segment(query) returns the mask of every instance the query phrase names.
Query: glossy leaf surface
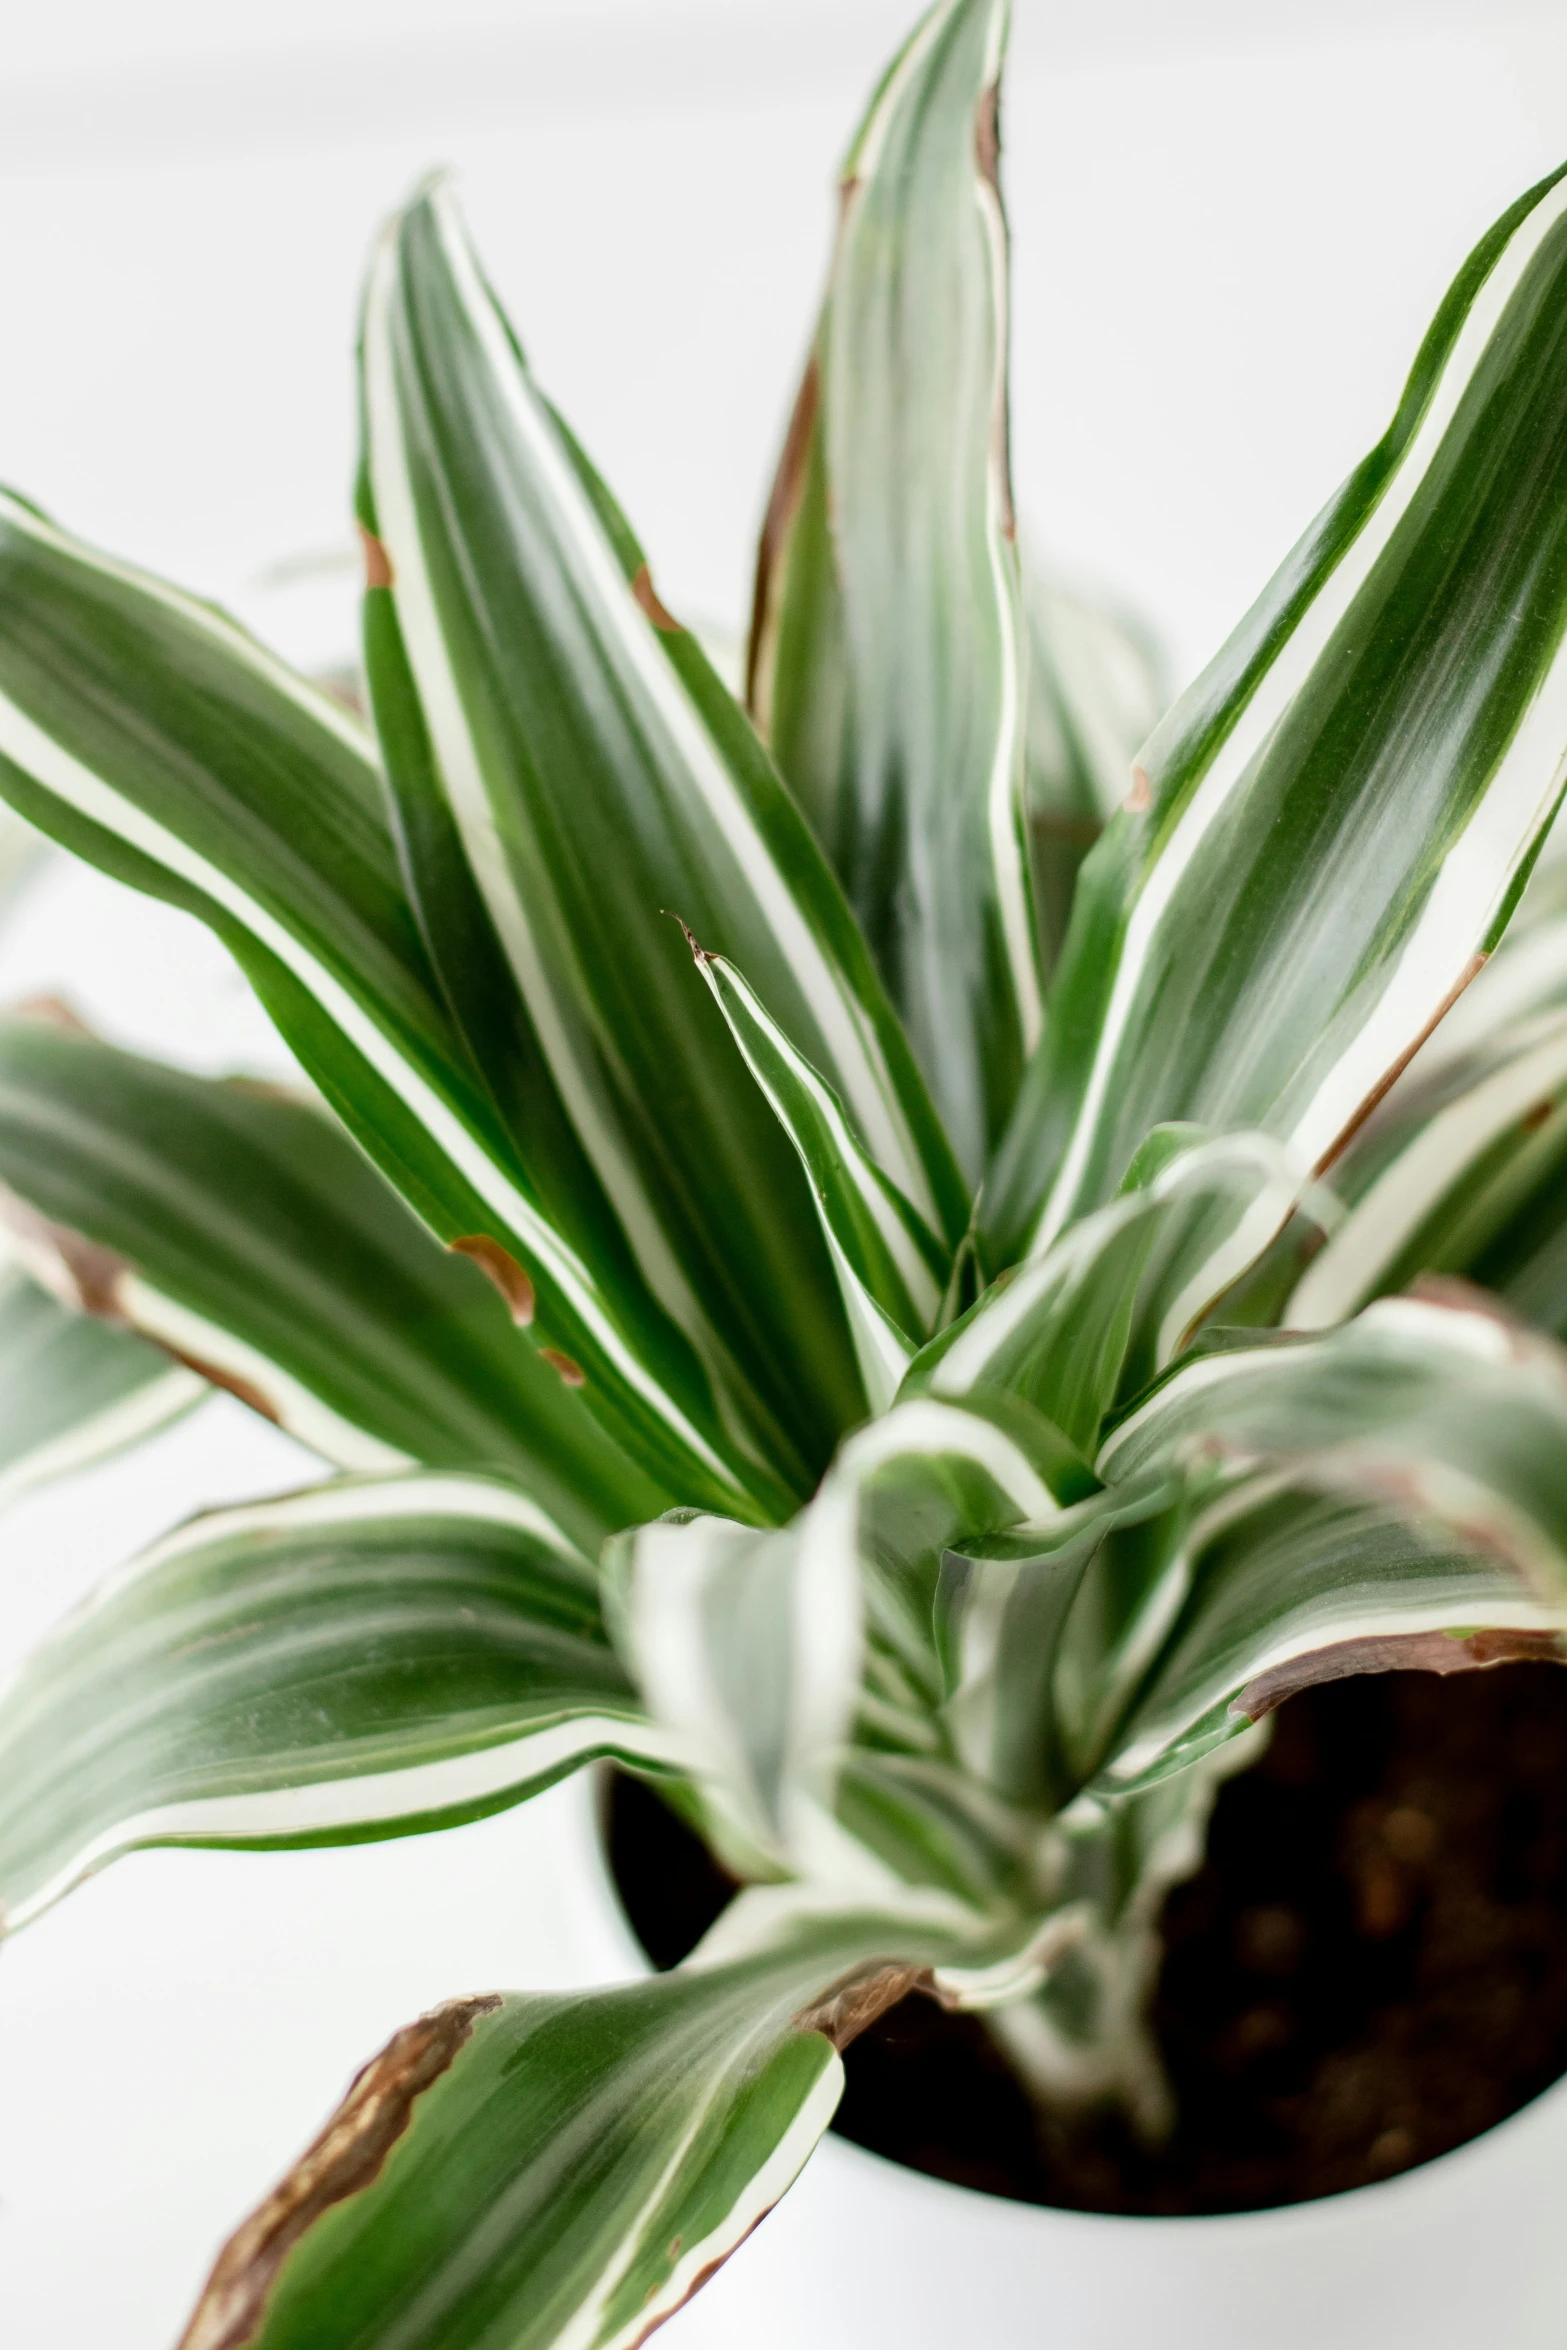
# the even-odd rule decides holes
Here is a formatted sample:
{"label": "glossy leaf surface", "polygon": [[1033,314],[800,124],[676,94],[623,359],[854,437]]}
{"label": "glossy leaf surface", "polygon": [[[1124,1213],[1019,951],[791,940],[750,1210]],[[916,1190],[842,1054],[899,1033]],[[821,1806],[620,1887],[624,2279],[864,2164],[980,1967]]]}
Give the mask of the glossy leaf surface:
{"label": "glossy leaf surface", "polygon": [[[742,1438],[803,1494],[861,1405],[856,1363],[811,1201],[795,1157],[690,964],[674,916],[739,967],[778,1025],[843,1100],[877,1162],[925,1216],[961,1229],[966,1207],[934,1118],[841,893],[751,731],[692,639],[656,602],[641,553],[606,491],[541,395],[482,278],[446,187],[434,186],[388,232],[371,277],[363,340],[367,454],[362,498],[398,631],[370,630],[371,676],[386,750],[422,920],[455,1001],[483,1006],[492,1039],[504,1024],[472,979],[474,906],[487,923],[512,1035],[543,1063],[643,1277],[701,1355]],[[539,1148],[519,1113],[531,1080],[511,1045],[520,1150]]]}
{"label": "glossy leaf surface", "polygon": [[[36,1260],[96,1315],[153,1338],[342,1467],[365,1470],[413,1464],[506,1467],[579,1539],[595,1546],[611,1528],[667,1505],[669,1498],[626,1457],[536,1349],[476,1265],[440,1247],[327,1115],[276,1090],[195,1078],[35,1020],[0,1021],[0,1184],[32,1210],[21,1231]],[[111,1343],[128,1353],[135,1342],[114,1332]]]}
{"label": "glossy leaf surface", "polygon": [[700,1367],[617,1246],[588,1169],[578,1161],[570,1225],[557,1225],[518,1157],[495,1101],[445,1003],[406,896],[371,745],[347,715],[209,607],[83,547],[16,499],[0,499],[0,790],[41,828],[117,877],[196,913],[228,943],[304,1066],[371,1155],[441,1239],[486,1236],[522,1266],[537,1298],[535,1335],[584,1377],[588,1404],[651,1472],[682,1492],[751,1514],[756,1506],[730,1465]]}
{"label": "glossy leaf surface", "polygon": [[194,1520],[125,1568],[29,1658],[0,1701],[0,1906],[14,1928],[115,1855],[146,1844],[300,1844],[341,1842],[438,1826],[518,1801],[596,1754],[667,1764],[670,1743],[652,1729],[601,1633],[592,1569],[533,1503],[499,1481],[427,1475],[339,1484]]}
{"label": "glossy leaf surface", "polygon": [[930,10],[886,76],[844,164],[840,228],[823,313],[772,496],[762,542],[750,662],[752,709],[848,889],[970,1179],[977,1182],[1038,1032],[1040,987],[1023,829],[1025,654],[1006,455],[1007,254],[997,179],[997,87],[1007,15],[1001,0],[951,0]]}
{"label": "glossy leaf surface", "polygon": [[1329,1161],[1494,943],[1558,797],[1567,727],[1567,184],[1556,178],[1524,197],[1476,249],[1436,316],[1390,431],[1312,526],[1226,647],[1156,731],[1144,755],[1144,782],[1085,867],[1043,1051],[1031,1071],[988,1201],[999,1256],[1022,1254],[1113,1193],[1142,1137],[1161,1120],[1261,1127],[1287,1144],[1304,1173]]}

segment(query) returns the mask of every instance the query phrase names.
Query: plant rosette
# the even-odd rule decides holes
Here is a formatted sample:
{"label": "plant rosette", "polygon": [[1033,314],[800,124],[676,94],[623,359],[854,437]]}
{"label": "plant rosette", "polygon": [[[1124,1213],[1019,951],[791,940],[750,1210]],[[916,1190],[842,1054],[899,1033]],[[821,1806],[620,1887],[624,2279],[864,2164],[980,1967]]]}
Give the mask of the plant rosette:
{"label": "plant rosette", "polygon": [[[149,1844],[316,1847],[440,1830],[524,1800],[605,1759],[653,1780],[743,1890],[679,1967],[606,1987],[461,1995],[402,2028],[218,2257],[183,2350],[631,2350],[735,2253],[807,2165],[838,2107],[845,2046],[913,1987],[995,2026],[1043,2113],[1109,2104],[1152,2143],[1173,2102],[1148,2015],[1164,1895],[1197,1862],[1213,1801],[1293,1694],[1364,1672],[1462,1673],[1567,1655],[1567,919],[1546,849],[1567,769],[1567,177],[1525,192],[1460,267],[1391,421],[1211,663],[1131,758],[1152,676],[1129,637],[1022,574],[1007,470],[1007,244],[998,170],[1003,0],[938,0],[891,63],[848,154],[829,285],[764,523],[743,704],[662,601],[628,521],[530,369],[442,180],[416,190],[372,256],[360,340],[366,721],[204,603],[86,546],[14,493],[0,496],[0,792],[39,832],[211,926],[246,974],[314,1091],[192,1078],[36,1016],[0,1020],[0,1498],[135,1439],[217,1384],[281,1425],[337,1472],[315,1488],[194,1519],[128,1562],[0,1690],[0,1919],[14,1933],[117,1855]],[[986,2204],[829,2143],[816,2186],[764,2235],[808,2340],[854,2339],[1129,2342],[1186,2324],[1369,2339],[1418,2306],[1423,2344],[1470,2306],[1412,2246],[1429,2223],[1486,2274],[1485,2334],[1561,2303],[1536,2217],[1564,2107],[1556,2091],[1478,2148],[1316,2210],[1153,2226]],[[792,2260],[804,2212],[846,2261]]]}

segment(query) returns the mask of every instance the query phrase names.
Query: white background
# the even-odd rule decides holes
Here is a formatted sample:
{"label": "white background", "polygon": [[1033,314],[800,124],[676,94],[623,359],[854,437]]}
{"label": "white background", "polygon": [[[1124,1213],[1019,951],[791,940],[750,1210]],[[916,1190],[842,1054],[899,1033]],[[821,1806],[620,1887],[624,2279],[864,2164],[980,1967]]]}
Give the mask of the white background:
{"label": "white background", "polygon": [[[345,523],[353,450],[350,359],[358,272],[379,216],[431,162],[456,166],[489,267],[546,382],[623,498],[674,610],[729,629],[742,625],[754,529],[813,309],[830,221],[832,171],[863,96],[906,21],[906,0],[511,0],[117,0],[2,1],[0,37],[0,475],[102,542],[234,603],[302,656],[344,649],[353,628]],[[1463,253],[1507,202],[1567,152],[1567,24],[1559,9],[1470,0],[1018,0],[1004,155],[1016,253],[1014,452],[1024,521],[1061,568],[1137,599],[1164,635],[1178,680],[1208,656],[1330,488],[1382,428],[1420,333]],[[300,1857],[150,1854],[119,1864],[0,1957],[0,2324],[8,2350],[153,2350],[171,2340],[214,2247],[387,2030],[442,1995],[599,1969],[609,1961],[553,1858],[560,1803],[442,1837]],[[210,1068],[278,1058],[223,956],[183,922],[62,865],[48,872],[0,944],[0,997],[63,986],[107,1032]],[[0,1529],[0,1665],[128,1548],[199,1503],[298,1481],[307,1457],[223,1398],[131,1460],[16,1511]],[[319,584],[279,590],[270,568],[319,555]]]}

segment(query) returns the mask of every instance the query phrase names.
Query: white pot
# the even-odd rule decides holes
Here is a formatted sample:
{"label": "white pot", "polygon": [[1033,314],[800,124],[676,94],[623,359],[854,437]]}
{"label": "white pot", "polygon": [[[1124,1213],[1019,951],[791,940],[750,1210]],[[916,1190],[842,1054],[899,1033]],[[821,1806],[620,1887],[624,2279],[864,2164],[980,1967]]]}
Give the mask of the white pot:
{"label": "white pot", "polygon": [[[1012,2202],[934,2181],[829,2134],[784,2202],[660,2339],[676,2350],[1264,2350],[1562,2350],[1567,2332],[1567,2078],[1484,2138],[1396,2179],[1285,2210],[1199,2220],[1088,2215]],[[647,1969],[594,1841],[606,1949],[617,1944],[623,1970]],[[584,1831],[591,1801],[585,1783],[580,1800]]]}

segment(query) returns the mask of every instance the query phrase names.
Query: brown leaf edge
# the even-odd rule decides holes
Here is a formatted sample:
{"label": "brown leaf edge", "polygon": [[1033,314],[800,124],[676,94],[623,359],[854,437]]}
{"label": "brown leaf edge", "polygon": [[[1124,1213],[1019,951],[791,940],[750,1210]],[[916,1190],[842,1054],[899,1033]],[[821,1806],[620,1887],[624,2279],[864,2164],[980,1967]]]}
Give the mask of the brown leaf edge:
{"label": "brown leaf edge", "polygon": [[177,2350],[241,2350],[257,2338],[265,2318],[267,2304],[288,2254],[328,2208],[366,2190],[379,2175],[395,2143],[409,2128],[416,2098],[448,2071],[480,2018],[502,2005],[498,1994],[449,2001],[400,2030],[357,2075],[338,2110],[288,2173],[230,2238],[217,2258]]}
{"label": "brown leaf edge", "polygon": [[1255,1722],[1307,1687],[1362,1674],[1414,1669],[1444,1675],[1519,1661],[1567,1662],[1562,1636],[1549,1631],[1499,1628],[1477,1630],[1466,1635],[1435,1632],[1367,1636],[1335,1643],[1275,1666],[1248,1683],[1229,1710]]}

